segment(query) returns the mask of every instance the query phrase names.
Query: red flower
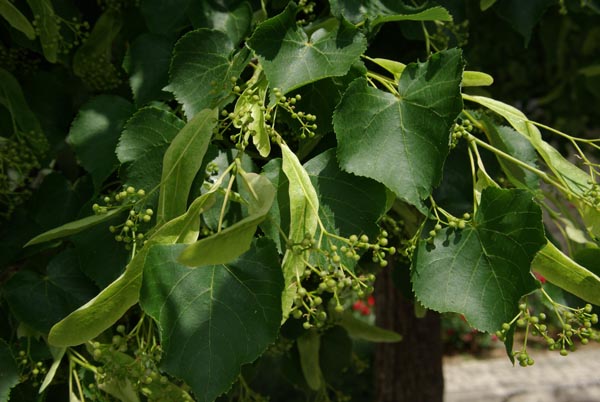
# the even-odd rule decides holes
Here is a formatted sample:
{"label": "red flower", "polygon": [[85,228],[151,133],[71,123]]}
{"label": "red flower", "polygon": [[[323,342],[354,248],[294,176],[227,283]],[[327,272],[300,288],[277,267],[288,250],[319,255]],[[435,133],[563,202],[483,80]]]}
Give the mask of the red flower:
{"label": "red flower", "polygon": [[353,304],[352,309],[361,313],[361,315],[368,315],[371,313],[371,309],[369,307],[364,301],[360,300],[358,300]]}
{"label": "red flower", "polygon": [[547,283],[546,282],[546,278],[540,274],[536,272],[533,272],[535,277],[543,284]]}

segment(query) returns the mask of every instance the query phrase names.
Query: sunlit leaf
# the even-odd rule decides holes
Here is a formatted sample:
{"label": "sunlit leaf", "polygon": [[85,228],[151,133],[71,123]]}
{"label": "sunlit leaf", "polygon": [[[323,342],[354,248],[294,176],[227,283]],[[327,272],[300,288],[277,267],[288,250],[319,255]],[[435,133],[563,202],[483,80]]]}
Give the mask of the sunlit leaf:
{"label": "sunlit leaf", "polygon": [[240,221],[212,235],[202,239],[188,246],[181,254],[178,259],[179,263],[189,266],[196,266],[212,265],[228,263],[238,257],[249,249],[259,223],[264,220],[273,202],[275,195],[275,189],[266,177],[252,173],[245,174],[248,184],[251,188],[250,193],[256,195],[256,199],[252,197],[248,200],[248,207],[249,215]]}
{"label": "sunlit leaf", "polygon": [[400,198],[418,207],[422,205],[421,200],[430,195],[433,187],[440,182],[444,161],[449,151],[450,130],[461,109],[460,88],[463,66],[460,50],[455,49],[434,54],[428,62],[409,64],[402,73],[399,84],[399,96],[371,87],[365,79],[357,79],[348,88],[336,109],[333,120],[338,143],[337,155],[342,169],[360,176],[366,176],[384,184]]}
{"label": "sunlit leaf", "polygon": [[328,77],[346,75],[353,63],[357,61],[366,48],[366,39],[354,26],[344,21],[332,20],[331,26],[323,27],[309,34],[296,24],[295,16],[297,11],[294,5],[290,4],[281,14],[262,23],[254,32],[248,43],[251,49],[255,52],[263,67],[271,88],[279,88],[284,94],[303,85]]}
{"label": "sunlit leaf", "polygon": [[185,212],[191,185],[201,166],[203,158],[213,134],[213,129],[217,123],[217,109],[204,109],[198,113],[183,127],[172,141],[164,156],[157,214],[157,220],[159,224],[172,219]]}

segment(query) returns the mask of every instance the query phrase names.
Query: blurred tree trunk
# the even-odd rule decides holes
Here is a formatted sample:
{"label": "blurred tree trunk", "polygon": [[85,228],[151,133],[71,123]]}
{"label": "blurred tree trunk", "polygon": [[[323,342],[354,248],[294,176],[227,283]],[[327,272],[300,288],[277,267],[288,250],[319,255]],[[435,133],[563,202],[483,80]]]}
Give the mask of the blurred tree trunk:
{"label": "blurred tree trunk", "polygon": [[377,344],[376,349],[374,366],[376,402],[443,402],[443,382],[442,359],[443,349],[440,328],[440,315],[428,310],[426,316],[420,319],[415,316],[413,303],[395,288],[391,275],[392,263],[378,275],[375,290],[377,325],[400,333],[403,338],[402,342]]}

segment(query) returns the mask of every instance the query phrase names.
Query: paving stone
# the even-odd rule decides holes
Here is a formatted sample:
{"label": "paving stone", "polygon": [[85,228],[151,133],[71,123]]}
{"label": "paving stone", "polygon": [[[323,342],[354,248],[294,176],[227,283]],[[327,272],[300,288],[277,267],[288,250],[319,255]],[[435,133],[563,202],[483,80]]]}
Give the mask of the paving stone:
{"label": "paving stone", "polygon": [[532,352],[535,363],[532,367],[523,368],[518,366],[514,367],[506,357],[481,360],[450,360],[444,363],[445,389],[445,402],[600,402],[600,347],[585,347],[564,357],[556,353],[540,351]]}

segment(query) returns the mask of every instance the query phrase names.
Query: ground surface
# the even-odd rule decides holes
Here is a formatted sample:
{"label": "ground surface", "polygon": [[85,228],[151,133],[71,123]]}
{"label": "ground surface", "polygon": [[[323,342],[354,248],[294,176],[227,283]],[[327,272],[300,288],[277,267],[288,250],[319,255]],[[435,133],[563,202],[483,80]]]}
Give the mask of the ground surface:
{"label": "ground surface", "polygon": [[600,402],[600,347],[588,345],[565,357],[560,356],[558,352],[530,351],[531,356],[535,359],[535,365],[525,368],[513,367],[506,356],[479,360],[454,357],[446,360],[444,364],[445,388],[445,402]]}

